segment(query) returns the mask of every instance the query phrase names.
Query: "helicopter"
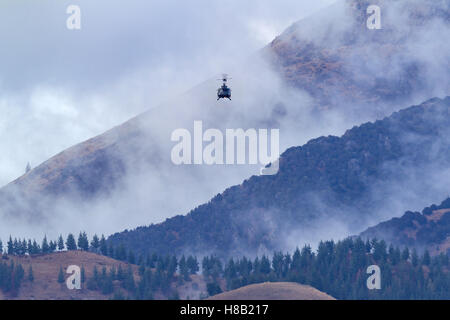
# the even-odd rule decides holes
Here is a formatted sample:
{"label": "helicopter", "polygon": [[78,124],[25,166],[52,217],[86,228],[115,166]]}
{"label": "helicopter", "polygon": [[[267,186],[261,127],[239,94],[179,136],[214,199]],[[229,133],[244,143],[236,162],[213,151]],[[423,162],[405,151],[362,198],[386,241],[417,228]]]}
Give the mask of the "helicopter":
{"label": "helicopter", "polygon": [[216,79],[223,82],[222,86],[217,90],[217,96],[218,96],[217,100],[221,99],[222,98],[229,98],[227,99],[231,100],[231,90],[227,85],[227,80],[230,79],[227,74],[223,74],[222,77],[222,79]]}

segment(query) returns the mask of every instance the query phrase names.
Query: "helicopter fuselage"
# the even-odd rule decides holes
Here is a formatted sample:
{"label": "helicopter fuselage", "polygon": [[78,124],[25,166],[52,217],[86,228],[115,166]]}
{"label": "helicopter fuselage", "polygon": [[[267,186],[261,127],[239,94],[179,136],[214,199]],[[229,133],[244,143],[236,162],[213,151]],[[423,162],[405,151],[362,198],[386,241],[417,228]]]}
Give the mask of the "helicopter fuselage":
{"label": "helicopter fuselage", "polygon": [[231,100],[231,89],[229,88],[224,84],[218,89],[218,100],[222,98],[227,98]]}

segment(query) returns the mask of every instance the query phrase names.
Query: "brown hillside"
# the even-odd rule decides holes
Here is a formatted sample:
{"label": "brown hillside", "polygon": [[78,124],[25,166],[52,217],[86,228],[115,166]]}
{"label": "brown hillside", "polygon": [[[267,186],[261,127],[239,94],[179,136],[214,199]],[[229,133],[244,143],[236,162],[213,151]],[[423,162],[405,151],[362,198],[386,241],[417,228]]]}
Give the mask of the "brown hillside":
{"label": "brown hillside", "polygon": [[267,282],[265,283],[249,285],[241,288],[216,295],[207,299],[209,300],[335,300],[333,297],[312,287],[289,282]]}
{"label": "brown hillside", "polygon": [[[81,268],[83,266],[85,270],[86,279],[91,278],[95,265],[100,272],[104,266],[109,270],[113,266],[117,267],[120,265],[124,268],[128,268],[128,264],[104,256],[89,252],[81,251],[68,251],[42,255],[17,257],[8,256],[8,260],[0,260],[9,263],[11,260],[22,265],[25,271],[25,277],[16,298],[6,295],[0,290],[0,299],[39,300],[64,300],[81,299],[86,300],[91,299],[100,300],[111,298],[97,291],[93,291],[86,289],[85,282],[82,286],[81,290],[69,290],[65,283],[58,283],[58,275],[60,267],[62,266],[64,273],[69,265],[77,265]],[[34,281],[30,282],[28,278],[29,265],[32,265]],[[138,267],[133,265],[136,280],[138,277]],[[66,279],[70,274],[65,274]]]}
{"label": "brown hillside", "polygon": [[[295,87],[303,88],[320,101],[319,108],[336,107],[337,96],[348,103],[357,102],[359,106],[365,103],[376,105],[409,97],[420,92],[424,92],[427,80],[423,75],[424,65],[409,54],[410,34],[419,34],[424,27],[437,17],[445,23],[449,22],[448,14],[434,1],[396,1],[396,5],[386,0],[347,0],[337,2],[311,16],[297,22],[275,39],[266,49],[268,54],[277,61],[276,65],[287,81]],[[366,10],[369,5],[379,5],[383,13],[383,28],[374,32],[366,27]],[[410,57],[406,62],[408,66],[393,72],[394,62],[402,57],[404,61],[406,56]],[[322,33],[318,30],[328,30]]]}
{"label": "brown hillside", "polygon": [[[112,298],[114,294],[105,295],[98,291],[86,289],[87,280],[93,276],[93,270],[95,266],[100,273],[104,267],[109,271],[113,266],[117,269],[120,265],[123,270],[127,270],[130,264],[101,255],[90,252],[82,251],[67,251],[48,254],[35,255],[31,256],[6,256],[0,255],[0,262],[5,262],[9,264],[12,261],[17,264],[21,264],[25,272],[25,276],[17,296],[13,296],[4,293],[0,289],[0,300],[16,299],[19,300],[103,300]],[[206,283],[201,275],[191,275],[190,281],[180,283],[176,278],[171,284],[172,290],[178,292],[180,299],[199,299],[206,291]],[[80,290],[69,290],[65,283],[58,283],[58,276],[61,266],[65,273],[69,265],[76,265],[85,269],[85,275],[86,281]],[[125,298],[131,294],[122,288],[119,281],[114,281],[115,292],[121,292]],[[154,298],[160,300],[164,300],[169,298],[168,294],[157,290],[154,294]],[[137,265],[131,265],[133,270],[136,284],[140,278]],[[34,280],[32,283],[28,278],[30,264],[32,267]],[[65,279],[69,278],[69,274],[65,274]]]}

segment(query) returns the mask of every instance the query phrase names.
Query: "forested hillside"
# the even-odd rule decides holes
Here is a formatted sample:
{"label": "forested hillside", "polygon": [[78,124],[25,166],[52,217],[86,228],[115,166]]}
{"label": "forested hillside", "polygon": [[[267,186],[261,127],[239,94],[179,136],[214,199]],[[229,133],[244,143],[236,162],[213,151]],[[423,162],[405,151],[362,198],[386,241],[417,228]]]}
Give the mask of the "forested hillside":
{"label": "forested hillside", "polygon": [[414,247],[422,251],[427,248],[433,254],[446,253],[450,253],[450,197],[438,205],[432,205],[424,209],[421,213],[417,212],[407,211],[403,216],[390,219],[366,230],[360,236],[364,238],[374,238],[383,239],[390,243],[399,246],[403,246]]}
{"label": "forested hillside", "polygon": [[[304,286],[298,298],[307,299],[311,294],[317,298],[326,296],[317,289],[338,299],[450,299],[450,268],[448,255],[442,254],[432,257],[428,251],[420,254],[414,249],[396,247],[375,239],[364,241],[360,238],[350,238],[340,241],[321,241],[316,251],[308,245],[289,253],[279,251],[253,258],[242,256],[222,259],[214,255],[201,257],[148,254],[138,255],[122,246],[109,248],[96,236],[89,242],[85,233],[81,233],[77,242],[73,242],[73,234],[67,237],[68,246],[48,247],[47,239],[29,249],[26,240],[24,252],[17,239],[8,241],[7,254],[0,255],[5,262],[0,262],[0,299],[144,299],[193,299],[204,298],[253,284],[272,282],[292,282],[313,287],[305,291]],[[66,276],[64,270],[71,264],[79,265],[81,269],[81,290],[68,290],[65,284]],[[367,268],[372,265],[380,266],[381,289],[369,290],[367,286]],[[255,297],[269,293],[262,290],[255,293]],[[249,294],[248,290],[244,288],[241,292]],[[275,297],[277,292],[271,292],[270,296]],[[280,286],[271,287],[277,291]]]}
{"label": "forested hillside", "polygon": [[183,252],[214,252],[218,255],[284,248],[286,237],[291,234],[294,241],[302,242],[302,231],[318,227],[317,221],[322,221],[321,227],[330,231],[330,224],[336,221],[350,230],[360,230],[367,226],[368,219],[375,220],[379,212],[389,212],[389,200],[400,201],[402,193],[392,191],[407,185],[411,192],[418,192],[413,198],[427,191],[423,186],[431,173],[450,166],[450,142],[448,138],[450,131],[450,97],[443,99],[433,99],[395,113],[389,117],[348,130],[342,137],[331,136],[314,139],[303,146],[290,148],[281,155],[279,173],[273,176],[254,176],[239,185],[231,187],[186,215],[168,219],[163,223],[114,234],[107,240],[115,245],[120,243],[140,253],[153,252],[179,254]]}

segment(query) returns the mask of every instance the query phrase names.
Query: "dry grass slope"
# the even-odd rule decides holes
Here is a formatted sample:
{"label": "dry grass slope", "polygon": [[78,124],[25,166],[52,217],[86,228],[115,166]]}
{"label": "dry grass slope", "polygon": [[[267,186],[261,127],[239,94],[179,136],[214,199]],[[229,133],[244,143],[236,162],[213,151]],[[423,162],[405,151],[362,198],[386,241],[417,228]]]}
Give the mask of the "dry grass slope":
{"label": "dry grass slope", "polygon": [[[109,299],[111,296],[104,295],[97,291],[87,290],[83,283],[81,290],[69,290],[65,283],[58,283],[58,275],[61,266],[65,273],[68,266],[73,265],[83,266],[85,270],[86,279],[91,277],[95,265],[100,272],[104,266],[108,270],[115,265],[116,269],[120,264],[125,271],[128,266],[126,263],[93,253],[82,251],[68,251],[42,255],[18,257],[9,256],[8,260],[0,260],[8,263],[12,260],[16,263],[20,263],[23,267],[25,271],[25,278],[17,296],[12,299],[27,300],[100,300]],[[28,279],[28,272],[30,264],[32,266],[34,281],[31,283]],[[0,289],[0,300],[7,299],[13,298],[3,294]],[[135,279],[138,279],[138,273],[137,266],[133,265]],[[65,274],[66,279],[70,274]]]}
{"label": "dry grass slope", "polygon": [[333,297],[312,287],[289,282],[267,282],[265,283],[249,285],[241,288],[216,295],[207,299],[209,300],[335,300]]}
{"label": "dry grass slope", "polygon": [[[65,283],[58,283],[58,276],[60,268],[62,268],[66,279],[70,276],[65,273],[68,266],[73,265],[84,267],[86,280],[92,278],[95,265],[100,273],[104,266],[108,271],[113,267],[117,269],[120,265],[123,270],[127,270],[130,264],[101,255],[90,252],[82,251],[65,251],[48,254],[44,254],[29,256],[8,256],[7,261],[0,258],[0,262],[5,262],[9,264],[11,261],[21,264],[25,272],[25,276],[17,296],[12,296],[4,293],[0,289],[0,300],[14,299],[23,300],[104,300],[113,298],[113,294],[105,295],[99,291],[89,290],[86,287],[87,282],[85,282],[80,290],[69,290]],[[172,282],[171,287],[178,292],[181,299],[198,299],[206,293],[206,283],[201,275],[191,275],[190,281],[180,284],[176,279]],[[123,295],[127,297],[131,294],[121,287],[120,282],[116,280],[112,282],[116,291],[120,291]],[[170,298],[165,294],[159,290],[154,292],[154,298],[157,300],[165,300]],[[131,265],[136,283],[140,280],[138,265]],[[28,278],[30,264],[32,267],[34,280],[32,283]]]}

